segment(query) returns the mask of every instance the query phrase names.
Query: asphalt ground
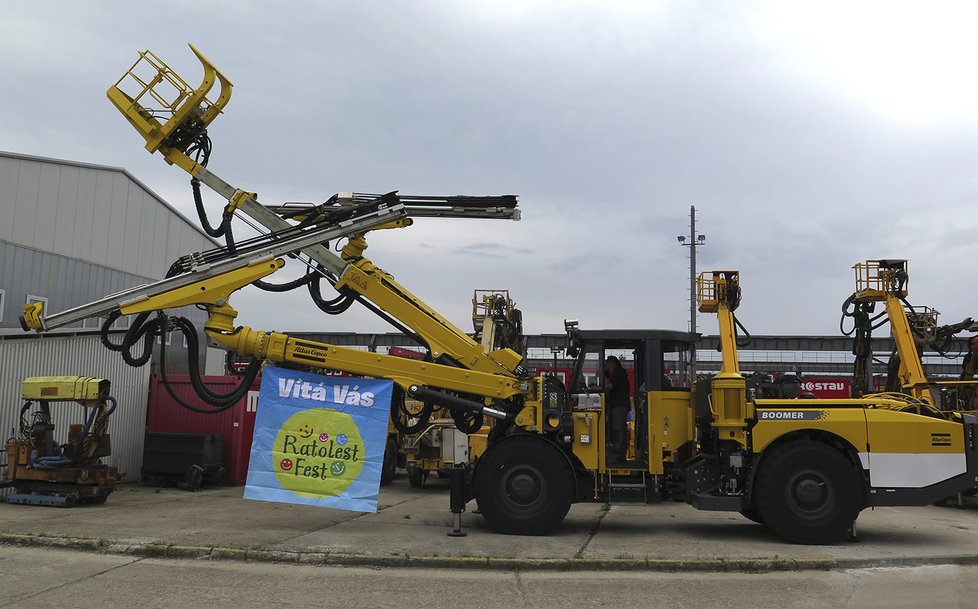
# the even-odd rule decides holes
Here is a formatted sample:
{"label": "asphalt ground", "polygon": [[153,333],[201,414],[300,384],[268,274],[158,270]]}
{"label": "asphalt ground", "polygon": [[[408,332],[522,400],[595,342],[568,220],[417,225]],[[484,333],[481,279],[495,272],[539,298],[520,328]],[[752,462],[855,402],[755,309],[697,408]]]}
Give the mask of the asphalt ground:
{"label": "asphalt ground", "polygon": [[0,549],[0,609],[70,608],[75,609],[180,609],[184,607],[215,609],[323,607],[394,609],[421,607],[428,609],[484,609],[532,607],[536,609],[611,607],[618,609],[895,609],[948,608],[974,609],[978,591],[978,566],[943,565],[906,568],[883,568],[824,571],[760,572],[532,571],[520,570],[383,568],[157,558],[79,552],[59,549],[9,546]]}
{"label": "asphalt ground", "polygon": [[241,487],[207,488],[196,493],[135,483],[120,486],[104,505],[67,508],[39,507],[0,503],[0,543],[77,549],[124,555],[375,566],[461,567],[533,570],[645,570],[754,571],[978,564],[978,499],[967,498],[962,507],[880,508],[864,511],[857,521],[857,538],[833,545],[807,546],[790,544],[736,513],[701,512],[681,503],[634,505],[574,504],[558,533],[543,537],[509,536],[492,532],[480,515],[467,512],[461,517],[466,537],[452,537],[447,484],[442,480],[432,480],[423,488],[412,488],[403,475],[381,491],[378,512],[370,514],[296,505],[243,500]]}

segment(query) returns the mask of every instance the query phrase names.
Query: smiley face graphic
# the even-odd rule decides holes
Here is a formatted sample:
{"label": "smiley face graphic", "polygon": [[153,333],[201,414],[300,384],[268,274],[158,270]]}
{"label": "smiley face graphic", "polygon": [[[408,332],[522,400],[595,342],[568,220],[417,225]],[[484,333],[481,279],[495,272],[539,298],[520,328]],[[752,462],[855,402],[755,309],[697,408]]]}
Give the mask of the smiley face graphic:
{"label": "smiley face graphic", "polygon": [[328,442],[329,440],[329,436],[328,434],[324,432],[319,435],[319,441],[323,443]]}
{"label": "smiley face graphic", "polygon": [[[281,424],[274,443],[273,458],[275,477],[282,489],[305,498],[337,497],[359,478],[364,469],[365,444],[357,423],[350,415],[327,408],[299,410]],[[327,440],[320,442],[321,436],[326,436]]]}

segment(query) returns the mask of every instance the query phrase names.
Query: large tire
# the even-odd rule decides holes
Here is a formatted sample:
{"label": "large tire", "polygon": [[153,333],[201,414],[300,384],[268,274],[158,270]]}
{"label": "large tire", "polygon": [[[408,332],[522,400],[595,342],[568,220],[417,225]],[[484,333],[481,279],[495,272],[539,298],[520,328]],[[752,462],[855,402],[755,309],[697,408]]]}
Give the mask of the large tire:
{"label": "large tire", "polygon": [[478,461],[474,481],[474,493],[480,510],[491,527],[500,533],[525,535],[546,535],[556,530],[568,512],[571,502],[573,486],[572,472],[565,457],[557,448],[541,438],[523,436],[504,441],[490,448]]}
{"label": "large tire", "polygon": [[852,526],[865,503],[862,477],[858,468],[840,451],[825,443],[809,440],[798,440],[780,446],[764,458],[757,474],[754,503],[760,517],[772,531],[791,542],[802,544],[831,544],[843,539]]}
{"label": "large tire", "polygon": [[409,482],[412,487],[419,488],[423,487],[427,479],[428,473],[420,468],[410,468],[408,471],[408,476]]}
{"label": "large tire", "polygon": [[381,473],[380,484],[384,486],[391,484],[395,478],[397,467],[397,445],[393,438],[388,438],[385,449]]}
{"label": "large tire", "polygon": [[760,515],[757,510],[751,507],[740,511],[740,514],[749,520],[755,523],[760,524],[765,524],[764,520]]}

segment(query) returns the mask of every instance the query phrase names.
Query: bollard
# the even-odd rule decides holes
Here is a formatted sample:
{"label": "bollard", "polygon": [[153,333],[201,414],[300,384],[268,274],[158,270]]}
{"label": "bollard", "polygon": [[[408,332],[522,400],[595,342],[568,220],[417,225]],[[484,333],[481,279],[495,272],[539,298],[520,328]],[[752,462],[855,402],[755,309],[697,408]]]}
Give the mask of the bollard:
{"label": "bollard", "polygon": [[454,467],[449,470],[450,498],[450,508],[453,515],[453,529],[446,534],[453,537],[462,537],[468,534],[461,529],[461,515],[465,510],[465,468],[464,467]]}

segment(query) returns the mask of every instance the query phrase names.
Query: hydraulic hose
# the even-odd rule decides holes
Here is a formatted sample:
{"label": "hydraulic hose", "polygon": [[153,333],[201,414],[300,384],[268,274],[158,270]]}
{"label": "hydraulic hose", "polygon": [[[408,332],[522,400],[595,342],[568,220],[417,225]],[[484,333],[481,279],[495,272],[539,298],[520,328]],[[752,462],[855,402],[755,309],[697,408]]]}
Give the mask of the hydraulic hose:
{"label": "hydraulic hose", "polygon": [[[152,343],[155,336],[162,333],[162,321],[158,318],[146,321],[151,313],[142,313],[136,316],[123,338],[121,343],[116,344],[111,341],[108,334],[112,325],[122,314],[116,310],[111,312],[101,327],[100,338],[103,345],[108,349],[120,353],[127,364],[134,367],[140,367],[148,362],[152,355]],[[142,353],[134,355],[132,349],[141,339],[143,343]]]}
{"label": "hydraulic hose", "polygon": [[231,391],[224,394],[214,392],[205,386],[202,380],[198,361],[199,343],[194,325],[188,320],[176,317],[173,321],[176,326],[187,339],[188,347],[188,371],[192,387],[199,398],[212,407],[202,407],[191,404],[178,397],[170,384],[166,370],[166,347],[161,348],[161,378],[168,393],[179,405],[191,411],[205,414],[221,412],[232,407],[245,396],[260,372],[262,363],[256,359],[252,360],[240,384]]}
{"label": "hydraulic hose", "polygon": [[[154,337],[163,335],[170,326],[178,330],[186,338],[188,347],[188,373],[194,393],[210,407],[202,407],[191,404],[180,398],[173,389],[168,378],[166,363],[167,350],[166,341],[161,340],[160,359],[162,381],[167,392],[178,404],[189,410],[203,414],[220,412],[231,408],[245,396],[260,372],[260,361],[254,359],[249,366],[240,384],[229,393],[218,393],[209,389],[203,381],[199,365],[199,342],[195,326],[189,320],[179,317],[169,317],[159,312],[155,318],[148,319],[150,313],[142,313],[136,316],[132,326],[126,333],[121,343],[114,343],[109,339],[108,332],[113,322],[121,316],[118,310],[109,315],[101,330],[101,339],[104,346],[113,351],[120,352],[125,362],[134,367],[140,367],[146,364],[152,355],[152,348]],[[137,356],[132,354],[132,348],[142,340],[143,352]]]}
{"label": "hydraulic hose", "polygon": [[195,205],[201,225],[206,234],[212,237],[218,238],[229,234],[231,221],[233,213],[226,208],[222,215],[221,222],[216,228],[212,227],[207,217],[202,198],[200,185],[200,181],[196,178],[192,178],[191,183]]}
{"label": "hydraulic hose", "polygon": [[313,301],[319,309],[328,314],[333,315],[338,315],[348,310],[356,299],[355,294],[348,292],[340,292],[337,297],[331,300],[326,300],[323,296],[321,290],[321,285],[322,275],[315,271],[306,276],[312,276],[307,284],[309,293]]}

